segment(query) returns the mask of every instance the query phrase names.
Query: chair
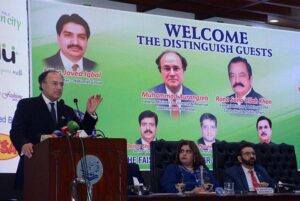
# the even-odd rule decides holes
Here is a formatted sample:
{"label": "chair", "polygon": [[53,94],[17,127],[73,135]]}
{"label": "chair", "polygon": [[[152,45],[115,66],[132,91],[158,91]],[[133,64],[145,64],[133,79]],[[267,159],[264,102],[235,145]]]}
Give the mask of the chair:
{"label": "chair", "polygon": [[237,159],[236,158],[236,154],[238,150],[239,144],[239,142],[231,142],[229,143],[225,141],[221,141],[213,143],[212,148],[213,146],[213,173],[217,180],[219,181],[220,185],[223,185],[224,181],[223,174],[224,176],[224,170],[238,163]]}
{"label": "chair", "polygon": [[176,158],[176,154],[177,146],[179,142],[177,141],[167,141],[162,140],[158,141],[154,141],[150,143],[150,188],[151,192],[155,193],[159,193],[163,191],[160,190],[160,179],[162,176],[166,167],[171,163],[174,163]]}
{"label": "chair", "polygon": [[[300,184],[298,178],[296,157],[295,150],[293,145],[283,144],[255,144],[254,146],[256,150],[257,162],[262,165],[266,169],[270,176],[276,184],[279,181],[286,183],[295,184],[296,186]],[[220,184],[224,183],[223,173],[225,169],[234,165],[238,162],[236,156],[237,150],[241,142],[231,142],[221,141],[213,144],[213,170],[215,177],[219,180]]]}
{"label": "chair", "polygon": [[294,145],[282,144],[256,144],[256,151],[259,158],[259,163],[264,167],[265,167],[270,176],[277,184],[279,180],[284,183],[295,184],[297,187],[300,183],[297,173],[297,164]]}

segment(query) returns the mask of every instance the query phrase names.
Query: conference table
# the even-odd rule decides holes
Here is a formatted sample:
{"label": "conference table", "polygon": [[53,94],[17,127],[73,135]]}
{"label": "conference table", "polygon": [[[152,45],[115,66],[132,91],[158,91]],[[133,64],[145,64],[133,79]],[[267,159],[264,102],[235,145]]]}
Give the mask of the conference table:
{"label": "conference table", "polygon": [[200,201],[198,200],[205,201],[300,201],[300,193],[276,193],[272,194],[261,195],[255,194],[249,194],[227,195],[221,195],[221,196],[213,194],[190,195],[168,194],[160,194],[140,195],[141,196],[133,195],[129,195],[128,197],[128,201]]}

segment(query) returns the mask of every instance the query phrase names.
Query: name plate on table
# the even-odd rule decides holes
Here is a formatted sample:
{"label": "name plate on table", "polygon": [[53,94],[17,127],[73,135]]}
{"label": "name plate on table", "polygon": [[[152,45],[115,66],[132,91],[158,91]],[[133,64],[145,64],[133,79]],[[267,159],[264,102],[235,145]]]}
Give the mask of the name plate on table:
{"label": "name plate on table", "polygon": [[273,194],[274,193],[274,189],[270,187],[258,187],[257,189],[256,187],[257,194]]}

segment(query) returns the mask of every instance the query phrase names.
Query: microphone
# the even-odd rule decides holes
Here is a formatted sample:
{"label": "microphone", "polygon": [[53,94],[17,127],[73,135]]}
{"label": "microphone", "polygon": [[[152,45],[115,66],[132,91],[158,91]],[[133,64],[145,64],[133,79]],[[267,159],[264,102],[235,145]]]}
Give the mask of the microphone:
{"label": "microphone", "polygon": [[69,128],[71,133],[73,134],[77,132],[80,128],[80,127],[77,123],[77,122],[72,120],[67,123],[67,127]]}
{"label": "microphone", "polygon": [[75,103],[77,111],[77,114],[80,122],[81,124],[81,118],[82,120],[81,115],[78,105],[78,99],[76,98],[74,98],[73,101]]}
{"label": "microphone", "polygon": [[72,120],[68,122],[67,125],[61,128],[61,132],[66,135],[71,136],[72,136],[80,129],[79,125],[74,121]]}
{"label": "microphone", "polygon": [[52,134],[42,134],[40,138],[40,142],[41,142],[49,138],[57,138],[64,137],[65,135],[64,133],[58,130],[54,130]]}
{"label": "microphone", "polygon": [[62,131],[58,130],[54,130],[56,131],[52,131],[54,132],[52,133],[58,137],[64,137],[65,135]]}

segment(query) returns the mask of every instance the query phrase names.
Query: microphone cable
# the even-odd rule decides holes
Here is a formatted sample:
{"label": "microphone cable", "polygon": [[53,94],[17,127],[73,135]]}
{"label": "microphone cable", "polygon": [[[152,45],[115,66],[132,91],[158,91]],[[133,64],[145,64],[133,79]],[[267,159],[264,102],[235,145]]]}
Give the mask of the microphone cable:
{"label": "microphone cable", "polygon": [[98,129],[94,130],[96,131],[96,138],[107,138],[102,130]]}
{"label": "microphone cable", "polygon": [[[89,181],[87,177],[88,177],[89,174],[87,161],[86,157],[86,153],[84,144],[82,138],[79,137],[79,140],[82,151],[82,156],[81,165],[83,172],[83,178],[86,185],[88,200],[89,201],[93,200],[92,199],[92,186]],[[90,190],[91,187],[91,191]]]}
{"label": "microphone cable", "polygon": [[77,110],[77,114],[80,124],[82,120],[82,116],[78,106],[78,99],[76,98],[74,98],[73,101],[75,104]]}
{"label": "microphone cable", "polygon": [[[75,165],[74,156],[72,148],[71,140],[69,135],[68,134],[67,132],[66,134],[65,134],[68,145],[69,152],[71,159],[71,164],[73,171],[73,180],[76,180],[76,169]],[[76,195],[79,201],[79,191],[76,190]]]}

